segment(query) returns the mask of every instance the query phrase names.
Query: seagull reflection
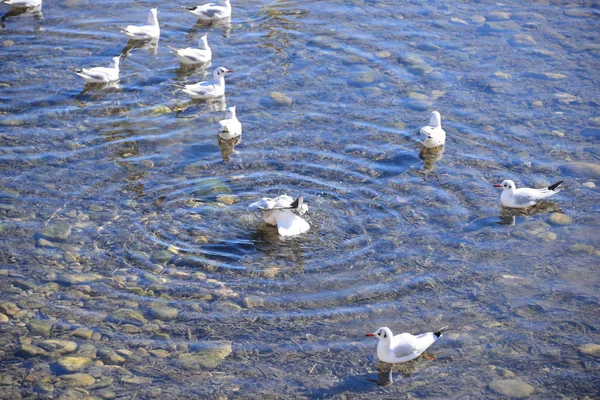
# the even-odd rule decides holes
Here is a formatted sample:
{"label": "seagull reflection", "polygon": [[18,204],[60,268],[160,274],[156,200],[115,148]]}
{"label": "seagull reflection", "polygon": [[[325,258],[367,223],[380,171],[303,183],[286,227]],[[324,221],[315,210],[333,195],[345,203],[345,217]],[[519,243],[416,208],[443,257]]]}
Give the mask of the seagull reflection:
{"label": "seagull reflection", "polygon": [[218,143],[221,153],[224,162],[230,162],[232,154],[238,154],[239,152],[235,150],[235,146],[241,141],[241,135],[230,139],[224,139],[217,135]]}
{"label": "seagull reflection", "polygon": [[206,31],[208,29],[213,28],[221,30],[226,38],[229,38],[231,33],[231,17],[213,21],[198,20],[188,33],[188,39],[193,40],[196,32],[202,31]]}
{"label": "seagull reflection", "polygon": [[105,95],[109,93],[116,93],[122,91],[118,81],[113,82],[103,83],[91,83],[89,82],[85,84],[83,90],[75,97],[78,102],[80,107],[86,107],[86,100],[95,101],[101,99]]}
{"label": "seagull reflection", "polygon": [[211,61],[201,64],[192,65],[180,64],[180,67],[175,71],[176,75],[176,82],[182,82],[186,80],[193,75],[197,74],[201,75],[201,80],[205,79],[208,75],[207,68],[211,66]]}
{"label": "seagull reflection", "polygon": [[[42,8],[41,4],[34,7],[26,7],[14,6],[5,14],[1,17],[0,21],[4,21],[9,18],[19,16],[32,16],[36,19],[40,20],[43,19]],[[1,26],[4,27],[4,25]]]}
{"label": "seagull reflection", "polygon": [[421,149],[419,154],[419,158],[424,161],[423,171],[432,171],[436,162],[442,159],[445,148],[445,146],[441,146],[434,148],[426,148],[425,146],[421,146]]}
{"label": "seagull reflection", "polygon": [[159,39],[157,37],[156,39],[144,40],[140,40],[130,39],[125,47],[121,52],[121,55],[123,58],[128,57],[132,50],[137,49],[146,49],[153,55],[157,54],[158,47],[158,43]]}

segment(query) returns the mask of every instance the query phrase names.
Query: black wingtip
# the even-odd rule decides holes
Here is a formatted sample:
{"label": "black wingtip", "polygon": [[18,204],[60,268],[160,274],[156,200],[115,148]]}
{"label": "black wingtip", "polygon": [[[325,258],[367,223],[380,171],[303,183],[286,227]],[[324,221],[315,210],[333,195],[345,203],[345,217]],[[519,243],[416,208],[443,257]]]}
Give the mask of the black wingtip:
{"label": "black wingtip", "polygon": [[304,197],[300,196],[292,203],[291,202],[290,209],[298,209],[302,206],[303,202],[303,198]]}
{"label": "black wingtip", "polygon": [[564,181],[565,180],[562,180],[554,184],[549,186],[548,189],[550,190],[554,190],[558,188]]}
{"label": "black wingtip", "polygon": [[442,334],[442,333],[447,331],[451,329],[447,326],[444,326],[437,331],[433,333],[436,338],[439,338]]}

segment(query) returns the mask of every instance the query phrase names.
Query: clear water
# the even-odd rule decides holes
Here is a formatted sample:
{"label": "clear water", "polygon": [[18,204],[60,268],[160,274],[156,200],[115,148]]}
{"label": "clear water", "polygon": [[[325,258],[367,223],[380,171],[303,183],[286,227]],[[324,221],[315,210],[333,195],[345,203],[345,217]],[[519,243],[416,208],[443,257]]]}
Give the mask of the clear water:
{"label": "clear water", "polygon": [[[374,1],[234,1],[232,23],[205,27],[179,7],[192,5],[181,1],[168,3],[68,0],[44,3],[42,15],[5,15],[0,27],[0,136],[1,300],[20,304],[23,311],[0,325],[3,343],[0,364],[10,383],[0,387],[1,396],[34,396],[35,383],[25,378],[33,370],[47,370],[55,378],[53,355],[23,359],[17,352],[24,341],[40,341],[30,322],[51,321],[53,328],[45,337],[71,339],[75,328],[88,328],[99,335],[74,341],[121,351],[127,373],[115,371],[110,386],[96,384],[85,389],[91,396],[127,398],[374,398],[494,398],[488,383],[512,376],[535,387],[534,398],[598,396],[600,385],[597,357],[581,351],[582,344],[599,343],[599,197],[600,163],[599,128],[599,7],[594,3],[460,1],[403,3]],[[454,328],[429,350],[437,359],[412,361],[392,386],[380,387],[367,379],[376,379],[376,342],[363,336],[381,326],[417,333],[445,326]],[[175,85],[203,80],[219,65],[233,70],[227,81],[226,104],[235,105],[244,128],[243,141],[233,154],[217,145],[217,122],[224,117],[222,102],[191,102]],[[282,238],[246,208],[251,201],[284,193],[304,196],[312,229],[300,237]],[[537,212],[506,219],[493,183],[513,178],[519,186],[543,186],[565,178],[565,189]],[[182,369],[177,357],[216,339],[232,341],[233,353],[209,373]],[[419,151],[418,132],[433,110],[440,110],[448,137],[445,151],[424,161]],[[152,6],[158,6],[162,37],[154,48],[131,47],[118,27],[142,23]],[[87,86],[73,71],[78,67],[105,66],[117,54],[123,54],[120,84],[107,88]],[[211,67],[182,69],[168,47],[192,47],[206,30],[214,52]],[[148,319],[136,332],[124,329],[110,315],[119,308],[135,310]],[[155,321],[147,312],[156,303],[180,310],[175,321]],[[43,243],[44,230],[57,225],[72,227],[67,239]],[[292,106],[274,107],[268,101],[272,92],[281,92],[293,100]],[[558,208],[574,220],[566,226],[550,224],[549,219]],[[594,163],[576,172],[563,165],[574,162]],[[146,379],[143,384],[130,383],[129,374]],[[147,352],[159,349],[168,351],[163,359]],[[57,385],[53,395],[67,393]],[[64,276],[80,276],[74,284]]]}

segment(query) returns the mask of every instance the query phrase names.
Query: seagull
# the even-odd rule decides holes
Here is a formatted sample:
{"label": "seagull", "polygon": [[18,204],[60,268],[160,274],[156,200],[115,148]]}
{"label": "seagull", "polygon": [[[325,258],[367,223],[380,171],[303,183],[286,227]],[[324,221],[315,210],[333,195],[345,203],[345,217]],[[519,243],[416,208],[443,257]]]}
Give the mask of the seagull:
{"label": "seagull", "polygon": [[148,24],[139,26],[131,25],[127,26],[122,32],[126,34],[130,39],[135,40],[142,40],[155,39],[159,38],[160,34],[160,29],[157,17],[157,8],[151,8],[148,14],[147,23]]}
{"label": "seagull", "polygon": [[438,111],[434,111],[431,113],[429,125],[421,128],[420,133],[421,139],[421,143],[427,148],[433,148],[445,145],[446,132],[442,129],[441,120],[441,116]]}
{"label": "seagull", "polygon": [[195,99],[211,99],[220,97],[225,94],[225,82],[224,78],[227,73],[233,72],[223,67],[219,67],[214,70],[213,75],[213,79],[208,81],[204,81],[196,84],[186,85],[181,90]]}
{"label": "seagull", "polygon": [[564,181],[560,181],[545,188],[536,189],[532,188],[521,188],[517,189],[515,183],[511,180],[505,180],[500,184],[495,184],[494,187],[500,188],[504,189],[500,197],[501,202],[505,207],[514,208],[526,208],[530,207],[560,191],[559,188]]}
{"label": "seagull", "polygon": [[[241,137],[242,131],[242,126],[236,116],[236,106],[228,107],[226,114],[226,118],[218,122],[220,126],[218,134],[220,138],[227,139],[232,139],[237,137]],[[236,144],[240,143],[238,141]]]}
{"label": "seagull", "polygon": [[[263,220],[268,224],[277,226],[279,234],[283,236],[291,236],[300,234],[310,230],[310,225],[304,219],[299,216],[302,215],[308,211],[308,206],[304,202],[302,197],[299,197],[295,200],[291,197],[287,195],[282,195],[273,199],[265,197],[258,201],[249,205],[249,209],[257,209],[262,211]],[[299,215],[297,215],[293,212],[297,212]]]}
{"label": "seagull", "polygon": [[212,57],[212,53],[211,49],[208,44],[207,38],[208,32],[199,39],[198,48],[192,48],[190,47],[182,49],[178,49],[170,47],[181,63],[187,65],[205,63],[211,61]]}
{"label": "seagull", "polygon": [[375,332],[366,334],[365,336],[377,337],[379,341],[377,348],[377,355],[380,361],[394,364],[406,362],[414,359],[421,355],[425,350],[441,337],[442,333],[448,330],[448,327],[444,327],[435,332],[429,332],[414,336],[408,333],[404,333],[394,336],[388,327],[380,327]]}
{"label": "seagull", "polygon": [[115,56],[117,57],[113,57],[111,63],[109,67],[96,67],[87,69],[85,68],[77,69],[76,73],[88,82],[91,83],[105,83],[114,82],[119,80],[119,72],[120,56]]}
{"label": "seagull", "polygon": [[42,0],[4,0],[4,4],[11,5],[15,7],[29,8],[36,7],[42,5]]}
{"label": "seagull", "polygon": [[231,16],[231,5],[229,0],[217,0],[217,3],[210,3],[194,7],[184,7],[186,10],[195,15],[201,20],[209,21],[222,19],[227,18]]}

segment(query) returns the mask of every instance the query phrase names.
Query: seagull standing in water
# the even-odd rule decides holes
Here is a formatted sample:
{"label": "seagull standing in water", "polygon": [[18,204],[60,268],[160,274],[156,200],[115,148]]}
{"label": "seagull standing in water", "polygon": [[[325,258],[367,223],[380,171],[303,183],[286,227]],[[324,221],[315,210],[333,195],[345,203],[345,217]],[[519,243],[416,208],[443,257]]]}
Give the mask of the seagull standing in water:
{"label": "seagull standing in water", "polygon": [[157,8],[151,8],[148,14],[147,23],[148,24],[139,26],[131,25],[128,26],[121,31],[126,34],[130,39],[135,40],[144,40],[155,39],[159,38],[160,34],[160,29],[157,17]]}
{"label": "seagull standing in water", "polygon": [[511,180],[505,180],[500,184],[495,184],[494,187],[501,188],[503,189],[500,199],[503,206],[511,208],[527,208],[532,206],[560,191],[559,187],[564,181],[560,181],[545,188],[536,189],[532,188],[521,188],[517,189],[515,183]]}
{"label": "seagull standing in water", "polygon": [[[249,205],[249,209],[257,209],[262,211],[263,220],[268,224],[277,226],[279,234],[283,236],[292,236],[304,233],[310,229],[310,225],[305,220],[299,216],[302,215],[308,211],[308,206],[303,202],[303,198],[299,197],[295,200],[291,197],[287,195],[282,195],[273,199],[265,197],[258,201]],[[297,212],[299,215],[297,215],[293,212]]]}
{"label": "seagull standing in water", "polygon": [[4,0],[4,4],[11,5],[14,7],[29,8],[37,7],[42,5],[42,0]]}
{"label": "seagull standing in water", "polygon": [[225,93],[225,80],[224,78],[227,73],[233,72],[224,67],[219,67],[214,70],[213,75],[213,79],[195,84],[185,85],[181,90],[195,99],[212,99],[222,97]]}
{"label": "seagull standing in water", "polygon": [[[218,135],[222,138],[227,140],[236,138],[237,137],[241,137],[242,131],[242,126],[236,116],[236,106],[232,106],[227,109],[226,116],[224,120],[219,121],[220,128],[219,129]],[[241,141],[237,141],[236,144],[237,144]]]}
{"label": "seagull standing in water", "polygon": [[109,67],[96,67],[87,69],[85,68],[77,69],[76,73],[88,82],[91,83],[105,83],[114,82],[119,80],[119,70],[120,58],[121,57],[117,56],[113,58],[111,63]]}
{"label": "seagull standing in water", "polygon": [[418,357],[429,347],[443,335],[441,334],[450,328],[444,327],[435,332],[428,332],[416,336],[409,333],[404,333],[394,336],[388,327],[381,327],[374,332],[364,335],[379,338],[377,349],[378,359],[384,362],[393,364],[406,362],[414,359]]}
{"label": "seagull standing in water", "polygon": [[182,49],[178,49],[167,46],[172,49],[179,60],[182,64],[191,65],[196,64],[200,64],[209,62],[212,58],[212,52],[210,47],[209,47],[207,38],[208,32],[199,39],[198,48],[192,48],[190,47]]}
{"label": "seagull standing in water", "polygon": [[212,21],[227,18],[231,16],[231,5],[229,0],[217,0],[217,3],[210,3],[193,7],[184,7],[186,10],[195,15],[201,20],[206,21]]}
{"label": "seagull standing in water", "polygon": [[434,148],[445,145],[446,132],[442,129],[441,120],[441,116],[438,111],[434,111],[431,113],[429,125],[421,128],[420,133],[421,139],[421,143],[427,148]]}

